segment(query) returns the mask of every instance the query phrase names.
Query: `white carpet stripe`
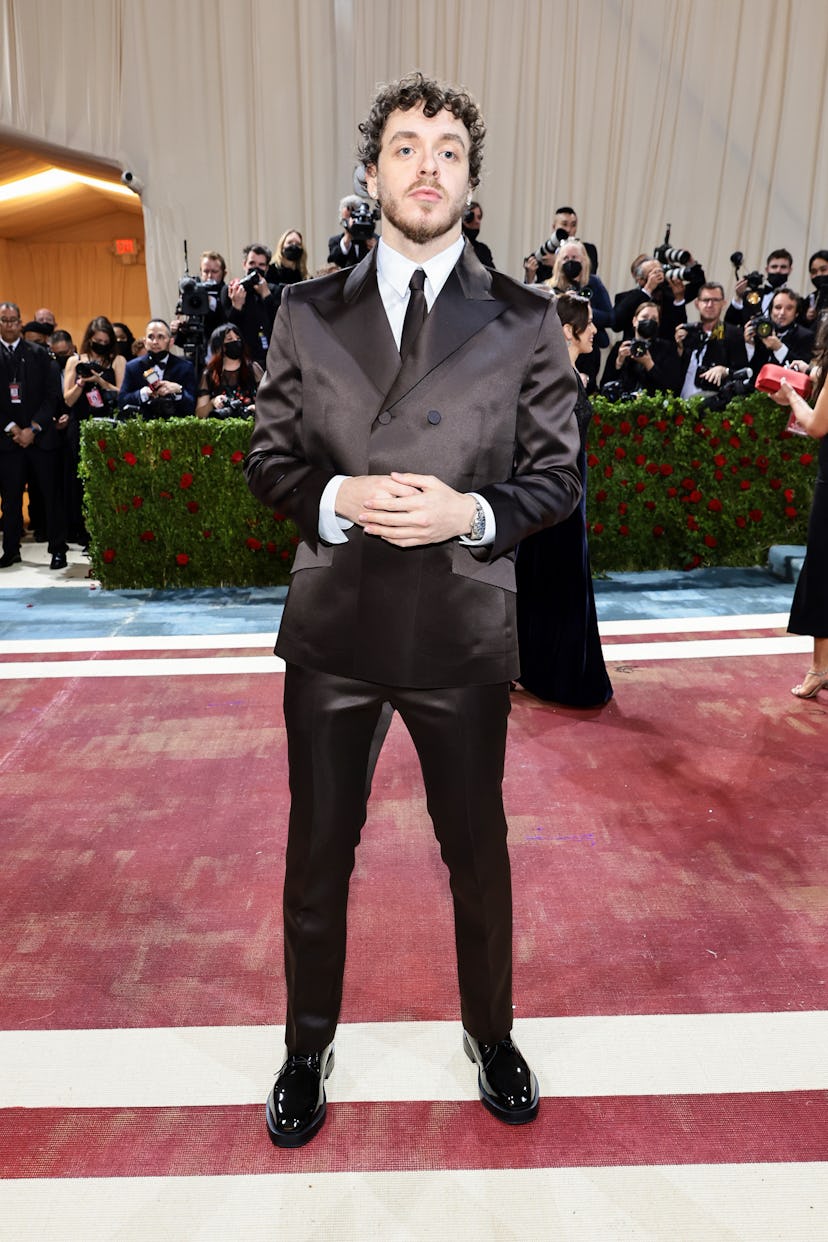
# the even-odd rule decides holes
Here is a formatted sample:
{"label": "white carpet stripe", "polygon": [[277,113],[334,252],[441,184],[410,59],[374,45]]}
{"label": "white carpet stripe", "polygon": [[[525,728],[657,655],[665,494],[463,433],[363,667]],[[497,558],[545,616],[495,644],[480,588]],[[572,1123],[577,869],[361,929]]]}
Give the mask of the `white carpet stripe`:
{"label": "white carpet stripe", "polygon": [[[0,680],[57,679],[61,678],[212,675],[230,674],[239,675],[271,674],[284,671],[284,661],[272,655],[256,656],[127,659],[0,663]],[[658,642],[637,642],[610,644],[605,647],[605,658],[611,663],[635,663],[651,661],[745,657],[785,654],[803,654],[812,652],[812,639],[799,636],[783,636]],[[221,647],[228,645],[220,642],[212,645]]]}
{"label": "white carpet stripe", "polygon": [[[520,1019],[514,1035],[538,1074],[543,1094],[567,1097],[812,1090],[828,1089],[828,1012],[789,1012],[697,1015],[616,1016]],[[0,1032],[0,1107],[147,1107],[247,1104],[261,1102],[283,1057],[283,1029],[256,1026]],[[456,1022],[342,1024],[337,1033],[337,1063],[330,1087],[330,1098],[338,1101],[476,1099],[475,1075],[461,1048],[461,1030]]]}
{"label": "white carpet stripe", "polygon": [[[113,635],[98,637],[0,640],[0,655],[77,653],[113,651],[192,650],[206,649],[211,650],[242,648],[272,650],[276,632],[275,625],[273,631],[241,633],[131,635]],[[783,628],[787,626],[788,618],[786,614],[749,614],[734,616],[673,617],[666,619],[629,619],[599,622],[600,633],[605,636],[661,634],[691,632],[710,632],[725,633],[732,630]]]}
{"label": "white carpet stripe", "polygon": [[274,1174],[209,1177],[21,1180],[0,1185],[0,1238],[5,1242],[35,1242],[49,1237],[64,1242],[142,1242],[152,1239],[179,1242],[260,1242],[266,1238],[284,1238],[294,1242],[366,1242],[443,1242],[627,1242],[825,1242],[828,1238],[828,1163],[722,1165],[404,1172],[278,1174],[280,1153],[273,1151]]}

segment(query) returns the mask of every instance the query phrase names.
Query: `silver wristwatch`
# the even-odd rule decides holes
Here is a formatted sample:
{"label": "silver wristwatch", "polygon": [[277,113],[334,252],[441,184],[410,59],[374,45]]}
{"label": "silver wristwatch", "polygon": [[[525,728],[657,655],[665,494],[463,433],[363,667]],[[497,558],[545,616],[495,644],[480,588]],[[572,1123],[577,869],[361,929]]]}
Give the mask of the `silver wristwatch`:
{"label": "silver wristwatch", "polygon": [[470,541],[479,541],[483,538],[486,527],[486,519],[484,510],[479,500],[475,497],[475,513],[467,536]]}

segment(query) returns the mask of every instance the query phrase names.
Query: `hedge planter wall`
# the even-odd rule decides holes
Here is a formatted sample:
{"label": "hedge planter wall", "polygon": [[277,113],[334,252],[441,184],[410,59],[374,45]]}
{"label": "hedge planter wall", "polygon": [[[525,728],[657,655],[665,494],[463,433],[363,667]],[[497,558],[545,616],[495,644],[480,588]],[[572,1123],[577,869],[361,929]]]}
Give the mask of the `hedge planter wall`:
{"label": "hedge planter wall", "polygon": [[[764,563],[772,543],[804,543],[816,462],[815,441],[785,432],[787,413],[761,394],[738,399],[722,411],[705,410],[699,402],[658,395],[616,405],[596,397],[587,454],[589,539],[594,572]],[[297,538],[294,527],[282,515],[269,513],[248,492],[242,469],[252,426],[250,419],[143,421],[138,419],[114,425],[88,422],[82,428],[82,466],[93,572],[108,589],[272,585],[287,582]]]}
{"label": "hedge planter wall", "polygon": [[271,585],[287,582],[297,540],[293,524],[265,509],[248,491],[242,468],[252,430],[252,419],[203,419],[191,418],[146,421],[135,419],[116,424],[86,422],[83,426],[81,471],[85,489],[85,508],[93,572],[105,588],[152,588]]}

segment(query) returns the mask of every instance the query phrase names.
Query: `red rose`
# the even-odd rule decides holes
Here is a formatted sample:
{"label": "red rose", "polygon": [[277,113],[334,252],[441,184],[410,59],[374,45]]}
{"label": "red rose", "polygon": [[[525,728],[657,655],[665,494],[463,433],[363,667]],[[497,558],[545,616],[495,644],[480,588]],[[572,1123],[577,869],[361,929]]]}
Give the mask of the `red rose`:
{"label": "red rose", "polygon": [[194,480],[193,475],[190,473],[184,472],[180,478],[180,489],[188,489],[192,484]]}
{"label": "red rose", "polygon": [[626,450],[620,445],[615,448],[615,455],[616,459],[620,460],[626,458]]}
{"label": "red rose", "polygon": [[291,535],[290,540],[294,547],[294,548],[298,548],[299,544],[299,535]]}
{"label": "red rose", "polygon": [[717,454],[714,458],[714,464],[718,467],[723,467],[726,463],[726,457],[722,454]]}
{"label": "red rose", "polygon": [[762,518],[763,514],[762,510],[754,508],[749,511],[749,516],[751,520],[755,522],[759,522]]}
{"label": "red rose", "polygon": [[790,503],[794,497],[794,493],[793,489],[787,488],[784,492],[784,497],[786,501]]}
{"label": "red rose", "polygon": [[603,533],[604,527],[602,523],[597,522],[593,524],[592,530],[594,534],[599,535]]}
{"label": "red rose", "polygon": [[186,506],[188,511],[193,514],[197,513],[199,510],[199,506],[198,502],[194,501],[189,501]]}
{"label": "red rose", "polygon": [[603,435],[608,436],[613,435],[615,430],[614,426],[608,423],[603,423]]}
{"label": "red rose", "polygon": [[738,527],[743,528],[746,526],[746,519],[742,516],[738,516],[735,518],[735,522]]}
{"label": "red rose", "polygon": [[189,558],[188,554],[184,553],[180,553],[176,555],[176,563],[180,566],[186,566],[189,562]]}
{"label": "red rose", "polygon": [[122,503],[118,505],[118,511],[122,513],[128,512],[130,506],[126,503]]}
{"label": "red rose", "polygon": [[621,433],[627,435],[631,432],[632,428],[630,423],[627,421],[622,421],[619,426]]}
{"label": "red rose", "polygon": [[165,490],[159,491],[159,497],[163,499],[171,499],[171,493]]}
{"label": "red rose", "polygon": [[729,442],[732,447],[737,448],[741,447],[741,442],[738,436],[734,435],[729,438]]}
{"label": "red rose", "polygon": [[742,418],[743,423],[749,426],[753,425],[754,421],[753,415],[748,412],[744,412]]}
{"label": "red rose", "polygon": [[608,465],[604,470],[604,476],[608,479],[613,476],[613,467]]}
{"label": "red rose", "polygon": [[791,456],[790,452],[782,451],[781,456],[784,461],[788,461],[791,460]]}
{"label": "red rose", "polygon": [[160,453],[161,459],[165,461],[170,461],[172,457],[171,450],[167,449],[163,449]]}
{"label": "red rose", "polygon": [[665,463],[660,466],[660,471],[661,475],[666,477],[673,474],[673,467],[670,463]]}
{"label": "red rose", "polygon": [[607,493],[605,489],[600,489],[595,495],[596,502],[601,503],[605,501],[607,497]]}
{"label": "red rose", "polygon": [[689,497],[689,501],[693,503],[698,503],[702,498],[702,494],[699,490],[695,490],[690,493]]}
{"label": "red rose", "polygon": [[102,556],[105,563],[112,563],[116,556],[115,550],[111,548],[106,548],[103,553]]}
{"label": "red rose", "polygon": [[142,497],[138,496],[134,496],[132,502],[134,508],[137,509],[143,505],[143,501]]}
{"label": "red rose", "polygon": [[669,498],[674,498],[678,493],[678,489],[673,486],[668,488],[666,493]]}
{"label": "red rose", "polygon": [[664,532],[664,528],[659,525],[652,527],[652,533],[654,537],[659,537],[663,536]]}
{"label": "red rose", "polygon": [[150,530],[146,530],[141,533],[139,537],[141,541],[145,542],[149,542],[154,541],[155,537],[154,532]]}
{"label": "red rose", "polygon": [[650,511],[655,511],[656,505],[654,501],[649,500],[644,502],[644,507]]}
{"label": "red rose", "polygon": [[768,458],[763,455],[758,455],[755,460],[755,463],[758,469],[765,471],[770,464]]}
{"label": "red rose", "polygon": [[645,485],[643,481],[638,481],[635,485],[635,490],[638,494],[645,490]]}
{"label": "red rose", "polygon": [[629,530],[628,526],[624,525],[619,525],[619,532],[622,536],[626,536],[629,534]]}
{"label": "red rose", "polygon": [[685,420],[683,414],[677,414],[674,419],[675,426],[681,426]]}
{"label": "red rose", "polygon": [[202,535],[206,540],[212,536],[212,531],[208,529],[202,531]]}
{"label": "red rose", "polygon": [[686,490],[690,491],[694,489],[696,485],[694,479],[689,477],[682,480],[681,486]]}
{"label": "red rose", "polygon": [[798,510],[794,507],[789,505],[785,509],[785,516],[789,518],[794,518],[798,515]]}
{"label": "red rose", "polygon": [[658,467],[655,463],[649,462],[645,469],[648,474],[658,474]]}
{"label": "red rose", "polygon": [[238,450],[232,454],[230,459],[232,463],[236,464],[244,460],[245,455],[242,451]]}
{"label": "red rose", "polygon": [[210,445],[204,445],[201,449],[202,456],[209,457],[213,455],[213,447]]}
{"label": "red rose", "polygon": [[701,558],[698,554],[694,554],[689,563],[684,568],[688,570],[698,567],[701,563]]}
{"label": "red rose", "polygon": [[644,414],[639,414],[637,417],[637,425],[641,428],[645,428],[648,424],[648,417]]}
{"label": "red rose", "polygon": [[618,511],[621,516],[626,515],[628,507],[625,502],[621,502],[618,506]]}
{"label": "red rose", "polygon": [[123,459],[128,465],[133,466],[137,464],[137,458],[132,452],[128,451],[123,454]]}
{"label": "red rose", "polygon": [[812,454],[805,452],[800,457],[800,463],[804,466],[810,465],[814,459]]}
{"label": "red rose", "polygon": [[750,480],[742,479],[740,482],[740,489],[744,491],[749,490],[751,486]]}
{"label": "red rose", "polygon": [[717,481],[721,481],[724,477],[723,471],[717,469],[714,473],[714,477]]}
{"label": "red rose", "polygon": [[716,537],[710,534],[706,534],[704,537],[704,542],[707,547],[712,548],[717,545],[717,541]]}
{"label": "red rose", "polygon": [[[594,453],[590,453],[587,458],[587,463],[589,467],[596,467],[599,463],[599,459]],[[277,520],[281,520],[281,515],[274,515]]]}
{"label": "red rose", "polygon": [[105,439],[101,439],[97,441],[98,446],[101,451],[105,450],[107,446],[107,443]]}
{"label": "red rose", "polygon": [[246,546],[250,549],[256,551],[261,549],[262,545],[261,541],[251,536],[247,538],[246,542]]}
{"label": "red rose", "polygon": [[667,430],[667,422],[662,419],[656,421],[655,425],[658,431],[663,432]]}
{"label": "red rose", "polygon": [[719,512],[723,509],[722,503],[719,499],[714,497],[708,502],[707,509],[713,512]]}
{"label": "red rose", "polygon": [[289,559],[290,555],[290,554],[287,550],[281,552],[281,559],[285,561]]}
{"label": "red rose", "polygon": [[636,455],[635,461],[636,465],[641,466],[645,465],[646,461],[646,456],[642,454]]}
{"label": "red rose", "polygon": [[727,419],[723,419],[721,424],[724,431],[730,430],[731,426],[731,422]]}
{"label": "red rose", "polygon": [[266,549],[268,553],[272,554],[277,551],[277,546],[274,542],[270,541],[266,545]]}
{"label": "red rose", "polygon": [[690,462],[693,469],[699,469],[701,465],[700,459],[694,459]]}
{"label": "red rose", "polygon": [[700,528],[697,520],[694,515],[690,514],[687,518],[687,522],[688,528],[692,531],[696,531]]}
{"label": "red rose", "polygon": [[116,461],[111,457],[107,459],[107,467],[110,471],[114,472],[116,468]]}
{"label": "red rose", "polygon": [[287,520],[285,515],[278,512],[273,512],[273,520],[277,522],[281,522]]}

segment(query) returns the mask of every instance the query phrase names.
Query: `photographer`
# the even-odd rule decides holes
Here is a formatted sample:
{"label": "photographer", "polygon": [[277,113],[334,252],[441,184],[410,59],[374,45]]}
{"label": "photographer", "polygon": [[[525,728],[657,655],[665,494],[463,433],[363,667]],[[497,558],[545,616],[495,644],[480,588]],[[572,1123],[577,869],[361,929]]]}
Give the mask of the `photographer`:
{"label": "photographer", "polygon": [[270,284],[266,279],[266,272],[272,258],[272,249],[261,243],[252,243],[244,248],[244,277],[240,280],[234,279],[223,289],[221,298],[224,320],[233,324],[238,328],[252,358],[264,367],[273,325],[281,298],[282,286],[278,284]]}
{"label": "photographer", "polygon": [[495,269],[495,264],[489,247],[484,243],[480,242],[479,235],[483,217],[483,211],[478,201],[472,199],[463,215],[462,226],[463,235],[470,243],[479,261],[485,266],[491,269]]}
{"label": "photographer", "polygon": [[[759,273],[749,273],[738,280],[735,286],[734,294],[725,314],[725,323],[743,328],[748,321],[758,313],[766,313],[775,291],[788,283],[793,264],[793,257],[787,249],[782,248],[771,251],[767,258],[764,283],[759,283]],[[733,261],[741,260],[741,254],[733,256]]]}
{"label": "photographer", "polygon": [[[221,298],[225,288],[226,264],[221,253],[208,249],[200,256],[198,281],[205,287],[200,292],[206,295],[206,313],[199,315],[188,315],[183,292],[174,316],[170,324],[173,344],[183,349],[194,344],[201,344],[224,319]],[[193,341],[194,335],[199,340]]]}
{"label": "photographer", "polygon": [[725,299],[724,286],[708,280],[701,288],[695,302],[699,317],[698,323],[679,324],[675,331],[675,339],[679,360],[679,369],[675,391],[685,400],[700,393],[716,391],[737,371],[747,364],[744,342],[738,328],[721,322]]}
{"label": "photographer", "polygon": [[126,360],[119,354],[114,326],[105,316],[98,316],[88,324],[81,342],[79,356],[68,356],[63,375],[64,403],[73,413],[75,420],[82,421],[89,417],[107,415],[116,401],[125,374]]}
{"label": "photographer", "polygon": [[287,285],[308,279],[307,258],[302,235],[298,230],[291,229],[283,232],[278,241],[272,262],[266,271],[266,280],[272,284]]}
{"label": "photographer", "polygon": [[[563,206],[556,209],[553,219],[551,236],[532,254],[524,260],[524,283],[544,283],[552,279],[554,257],[561,243],[577,237],[578,216],[573,207]],[[597,274],[598,264],[598,253],[593,243],[582,242],[588,256],[592,275]]]}
{"label": "photographer", "polygon": [[814,333],[796,323],[800,299],[794,291],[784,286],[774,291],[766,315],[759,315],[748,321],[743,330],[748,362],[753,372],[754,380],[760,369],[767,363],[790,365],[796,362],[809,364],[813,353]]}
{"label": "photographer", "polygon": [[595,349],[578,356],[577,370],[587,381],[587,392],[594,392],[597,388],[597,375],[600,364],[599,350],[609,345],[607,329],[614,327],[614,315],[608,292],[599,278],[591,274],[590,261],[583,243],[576,239],[569,239],[557,248],[551,280],[545,283],[557,295],[568,292],[585,295],[590,300],[593,322],[598,330],[595,335]]}
{"label": "photographer", "polygon": [[369,203],[358,195],[354,194],[343,197],[339,205],[340,222],[344,232],[329,238],[328,262],[342,268],[356,265],[376,243],[377,238],[374,229],[375,216]]}
{"label": "photographer", "polygon": [[145,418],[161,418],[190,415],[194,413],[196,378],[192,364],[186,359],[170,354],[171,334],[169,325],[163,319],[153,319],[148,324],[144,338],[149,352],[126,363],[123,382],[119,396],[119,407],[122,414],[129,412],[141,413]]}
{"label": "photographer", "polygon": [[255,395],[263,374],[261,366],[252,360],[236,328],[230,324],[220,326],[212,333],[209,344],[210,359],[202,374],[197,396],[196,413],[198,417],[245,417],[255,412]]}
{"label": "photographer", "polygon": [[798,323],[802,326],[816,332],[818,316],[824,311],[828,309],[828,250],[822,249],[814,253],[808,261],[809,273],[815,291],[802,299],[798,315]]}
{"label": "photographer", "polygon": [[615,328],[626,338],[633,336],[633,317],[636,309],[646,301],[654,301],[660,309],[659,336],[663,339],[672,342],[679,324],[686,322],[686,301],[695,297],[705,280],[703,268],[689,256],[689,262],[678,269],[684,273],[684,277],[670,274],[674,269],[667,269],[657,257],[640,256],[634,268],[635,288],[616,294],[614,307],[615,317]]}
{"label": "photographer", "polygon": [[655,302],[649,301],[641,304],[633,315],[633,338],[616,342],[612,347],[606,361],[601,383],[601,391],[611,399],[617,399],[635,392],[653,393],[674,391],[677,382],[679,365],[677,351],[673,344],[658,337],[660,310]]}

